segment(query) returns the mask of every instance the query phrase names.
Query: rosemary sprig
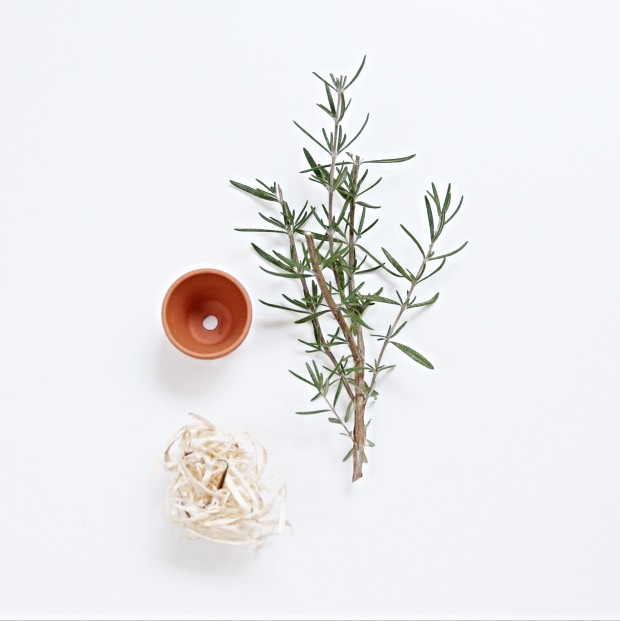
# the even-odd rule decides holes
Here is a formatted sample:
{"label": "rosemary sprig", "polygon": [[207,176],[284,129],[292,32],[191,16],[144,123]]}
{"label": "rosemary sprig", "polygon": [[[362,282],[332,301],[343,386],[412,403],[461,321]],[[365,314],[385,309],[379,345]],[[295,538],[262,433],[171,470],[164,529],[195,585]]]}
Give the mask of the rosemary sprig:
{"label": "rosemary sprig", "polygon": [[[286,304],[262,301],[265,305],[294,313],[295,323],[308,323],[312,329],[312,341],[301,340],[312,359],[303,373],[290,371],[292,375],[316,391],[311,401],[321,400],[325,406],[297,413],[303,415],[328,414],[328,420],[342,428],[341,432],[352,444],[343,460],[353,457],[353,482],[362,476],[363,464],[367,461],[366,448],[375,446],[367,437],[366,409],[370,398],[377,399],[376,387],[381,374],[396,365],[383,363],[390,344],[425,368],[433,369],[432,363],[412,347],[395,339],[406,326],[405,314],[413,309],[434,304],[438,300],[439,293],[424,301],[417,302],[414,293],[421,283],[437,274],[450,258],[462,250],[468,242],[451,251],[436,254],[435,248],[447,225],[461,209],[463,197],[453,209],[451,184],[442,199],[434,183],[424,197],[429,239],[426,249],[416,236],[402,224],[402,229],[421,256],[416,268],[408,268],[383,246],[379,252],[367,248],[363,237],[378,223],[378,217],[368,224],[368,213],[381,207],[359,199],[381,183],[381,178],[368,182],[369,165],[398,163],[410,160],[414,155],[388,159],[383,158],[366,160],[347,151],[367,127],[369,116],[349,139],[343,123],[351,102],[346,90],[359,78],[365,63],[365,57],[353,78],[331,75],[329,80],[315,73],[325,89],[325,101],[316,105],[329,117],[328,128],[322,128],[319,138],[295,121],[295,126],[327,155],[327,162],[320,164],[306,147],[302,150],[309,167],[302,171],[313,182],[322,186],[327,194],[327,204],[319,207],[307,203],[297,211],[291,209],[280,186],[257,180],[256,187],[230,180],[233,186],[250,195],[279,207],[279,213],[258,213],[268,227],[236,229],[244,232],[281,234],[286,236],[286,248],[266,250],[252,243],[256,253],[267,265],[260,268],[274,276],[300,280],[300,295],[296,298],[281,294]],[[403,292],[396,290],[396,299],[383,295],[383,288],[373,291],[357,279],[377,270],[406,283]],[[383,333],[376,333],[363,317],[366,310],[377,303],[394,308],[394,318]],[[369,362],[366,345],[368,335],[379,343],[377,355]],[[334,319],[337,327],[333,333],[326,331],[325,317]],[[319,367],[317,354],[323,357]],[[353,417],[353,430],[349,425]]]}

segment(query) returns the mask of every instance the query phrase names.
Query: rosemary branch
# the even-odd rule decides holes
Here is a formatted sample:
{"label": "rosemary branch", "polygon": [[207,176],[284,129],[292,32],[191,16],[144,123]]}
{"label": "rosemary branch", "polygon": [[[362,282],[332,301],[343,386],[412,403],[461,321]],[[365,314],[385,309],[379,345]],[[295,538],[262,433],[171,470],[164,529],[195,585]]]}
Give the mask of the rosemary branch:
{"label": "rosemary branch", "polygon": [[443,220],[441,225],[431,242],[425,254],[418,270],[412,281],[410,286],[393,322],[391,323],[382,346],[379,354],[375,362],[375,367],[372,374],[372,379],[370,384],[369,393],[373,391],[377,381],[379,370],[388,345],[391,341],[394,334],[398,329],[400,320],[411,302],[412,296],[415,288],[425,271],[427,265],[432,255],[434,245],[443,228],[444,224]]}
{"label": "rosemary branch", "polygon": [[[453,210],[450,184],[442,200],[434,184],[424,198],[430,239],[427,250],[407,228],[400,226],[423,257],[414,272],[406,268],[385,248],[381,248],[385,261],[362,244],[364,237],[378,222],[367,223],[367,215],[380,207],[359,199],[362,195],[377,187],[381,181],[367,182],[369,171],[374,165],[404,162],[413,159],[413,154],[398,158],[365,160],[346,151],[366,129],[368,117],[352,138],[347,138],[343,122],[351,101],[346,101],[345,93],[358,78],[364,66],[365,58],[353,78],[330,76],[330,81],[314,73],[323,84],[327,101],[316,105],[331,118],[330,133],[322,129],[322,141],[295,121],[296,126],[329,156],[327,164],[318,163],[307,148],[303,152],[309,167],[301,172],[324,188],[327,194],[327,206],[320,209],[307,203],[297,211],[290,208],[279,185],[256,180],[260,186],[254,187],[231,180],[235,187],[267,203],[278,203],[280,215],[258,214],[269,228],[236,229],[247,232],[284,234],[288,242],[286,255],[276,250],[266,251],[252,243],[254,249],[267,266],[260,268],[273,276],[300,280],[301,297],[295,298],[282,294],[287,304],[267,302],[262,303],[299,315],[295,323],[311,323],[314,341],[303,341],[310,356],[319,353],[325,356],[327,364],[319,366],[313,357],[306,365],[307,374],[289,372],[316,391],[312,401],[322,398],[327,408],[297,412],[304,415],[329,414],[329,422],[342,426],[342,433],[352,444],[343,461],[353,457],[353,482],[361,477],[367,448],[375,445],[367,438],[366,410],[370,397],[377,397],[376,387],[381,373],[394,366],[382,363],[390,344],[424,367],[432,369],[433,365],[421,354],[409,346],[394,340],[407,323],[403,318],[406,311],[435,303],[438,294],[423,302],[417,302],[414,293],[421,283],[441,270],[449,257],[461,251],[467,242],[451,252],[438,255],[434,251],[441,234],[460,209],[464,199]],[[391,278],[408,282],[403,295],[396,289],[396,298],[384,296],[382,287],[376,291],[368,290],[364,282],[357,283],[357,276],[381,270]],[[396,315],[384,334],[374,332],[364,319],[365,310],[376,304],[396,307]],[[381,344],[373,365],[367,362],[366,334],[372,336]],[[328,333],[323,322],[328,316],[338,325],[334,333]],[[428,274],[427,269],[432,261],[440,261],[439,266]],[[344,407],[340,399],[343,393],[347,395]],[[353,431],[347,424],[353,415]]]}

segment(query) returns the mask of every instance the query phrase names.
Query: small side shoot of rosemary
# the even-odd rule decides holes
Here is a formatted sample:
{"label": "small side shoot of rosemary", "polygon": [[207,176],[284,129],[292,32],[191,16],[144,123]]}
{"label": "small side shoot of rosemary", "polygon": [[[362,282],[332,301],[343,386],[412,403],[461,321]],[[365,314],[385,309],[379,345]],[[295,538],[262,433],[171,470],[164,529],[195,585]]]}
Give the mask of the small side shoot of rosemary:
{"label": "small side shoot of rosemary", "polygon": [[[419,254],[417,262],[408,267],[383,246],[380,252],[368,249],[364,237],[379,221],[369,216],[381,207],[367,202],[366,194],[380,184],[381,178],[369,181],[369,172],[376,165],[406,162],[415,155],[389,159],[363,159],[349,150],[367,126],[369,115],[356,132],[349,134],[343,123],[351,102],[347,90],[358,80],[366,58],[352,78],[331,75],[327,79],[315,73],[325,92],[325,102],[316,104],[328,118],[328,126],[315,136],[295,121],[296,125],[309,140],[317,158],[306,147],[302,150],[308,166],[302,173],[324,188],[327,200],[318,207],[307,202],[298,210],[290,207],[279,184],[268,184],[258,179],[255,187],[230,180],[233,186],[274,206],[269,212],[258,214],[265,224],[262,228],[235,229],[253,233],[272,233],[284,236],[283,243],[275,249],[266,250],[253,243],[252,247],[265,264],[261,269],[272,276],[299,280],[300,292],[295,298],[282,293],[283,302],[261,302],[266,305],[293,313],[297,324],[308,324],[311,330],[310,340],[301,340],[311,358],[302,372],[290,371],[293,376],[314,389],[313,402],[321,402],[320,406],[296,414],[309,415],[328,413],[329,421],[338,426],[351,445],[343,460],[353,457],[353,482],[362,476],[363,464],[367,462],[366,447],[375,446],[367,437],[366,407],[371,398],[376,399],[378,380],[385,371],[395,366],[383,361],[391,345],[425,368],[434,369],[428,359],[408,345],[400,342],[400,335],[407,322],[404,317],[411,309],[435,304],[439,294],[419,302],[414,295],[420,284],[437,274],[451,257],[463,249],[467,242],[452,251],[438,253],[435,248],[446,227],[461,209],[463,196],[455,206],[450,184],[442,195],[433,183],[424,198],[428,227],[428,242],[424,243],[402,224],[402,230],[412,243],[412,254]],[[393,310],[393,319],[383,331],[376,332],[364,318],[365,310],[376,304],[386,305]],[[384,287],[371,290],[361,278],[373,272],[381,272],[395,280],[397,287],[393,295],[384,294]],[[372,340],[376,344],[374,353],[370,356],[366,344]]]}

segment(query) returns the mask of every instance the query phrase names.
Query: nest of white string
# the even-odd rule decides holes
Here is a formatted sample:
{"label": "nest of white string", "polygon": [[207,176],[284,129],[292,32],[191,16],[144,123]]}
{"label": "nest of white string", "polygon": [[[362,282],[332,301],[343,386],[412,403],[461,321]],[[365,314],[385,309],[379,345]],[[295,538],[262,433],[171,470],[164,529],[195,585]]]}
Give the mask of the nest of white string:
{"label": "nest of white string", "polygon": [[284,486],[274,493],[262,482],[267,459],[267,451],[247,434],[235,434],[219,429],[212,422],[192,413],[193,421],[181,428],[170,442],[164,453],[165,468],[175,476],[167,496],[167,507],[170,518],[192,536],[212,541],[233,544],[262,544],[270,535],[282,533],[287,525],[284,511],[285,491]]}

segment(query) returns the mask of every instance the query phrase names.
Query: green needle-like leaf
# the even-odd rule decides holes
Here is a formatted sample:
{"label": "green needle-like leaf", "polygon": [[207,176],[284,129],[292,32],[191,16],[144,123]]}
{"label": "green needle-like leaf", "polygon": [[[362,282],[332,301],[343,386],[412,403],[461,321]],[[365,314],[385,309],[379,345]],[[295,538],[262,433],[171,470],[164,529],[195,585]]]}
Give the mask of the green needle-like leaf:
{"label": "green needle-like leaf", "polygon": [[363,296],[365,300],[369,300],[368,301],[381,303],[393,305],[399,305],[399,303],[395,300],[388,298],[380,296],[372,295],[368,296]]}
{"label": "green needle-like leaf", "polygon": [[356,313],[349,313],[346,315],[350,318],[351,322],[361,326],[369,330],[372,330],[373,328],[363,321],[360,316],[355,314]]}
{"label": "green needle-like leaf", "polygon": [[304,313],[305,311],[288,307],[281,305],[270,303],[263,300],[259,299],[259,302],[264,305],[270,307],[283,310],[288,311],[299,313]]}
{"label": "green needle-like leaf", "polygon": [[294,279],[301,279],[306,277],[306,274],[288,273],[281,273],[272,271],[267,269],[262,266],[259,266],[259,270],[260,269],[266,273],[278,277]]}
{"label": "green needle-like leaf", "polygon": [[[373,183],[362,191],[357,194],[357,196],[360,196],[366,193],[374,188],[380,184],[383,178],[381,177],[380,177]],[[362,178],[359,183],[360,188],[363,182],[363,178]],[[369,171],[367,170],[365,174]]]}
{"label": "green needle-like leaf", "polygon": [[268,191],[268,193],[275,195],[276,191],[276,186],[275,182],[271,187],[259,179],[257,177],[256,181]]}
{"label": "green needle-like leaf", "polygon": [[360,232],[359,235],[360,237],[364,235],[374,227],[379,221],[379,219],[377,219],[367,227]]}
{"label": "green needle-like leaf", "polygon": [[417,303],[413,303],[409,304],[408,308],[413,308],[426,306],[434,304],[437,300],[439,296],[439,293],[436,293],[433,297],[426,301]]}
{"label": "green needle-like leaf", "polygon": [[320,80],[328,87],[331,89],[335,90],[333,86],[317,73],[316,72],[312,72],[312,74]]}
{"label": "green needle-like leaf", "polygon": [[234,230],[238,232],[248,232],[269,233],[286,234],[286,232],[281,230],[266,229],[246,228],[235,228]]}
{"label": "green needle-like leaf", "polygon": [[233,180],[229,180],[232,185],[237,188],[245,192],[263,200],[275,202],[278,202],[278,199],[274,196],[260,189],[251,187],[240,183]]}
{"label": "green needle-like leaf", "polygon": [[282,294],[282,297],[287,301],[292,304],[301,308],[302,309],[307,310],[308,308],[307,304],[303,303],[303,302],[290,297],[285,294]]}
{"label": "green needle-like leaf", "polygon": [[464,197],[462,196],[456,209],[452,214],[445,222],[445,224],[449,223],[456,215],[461,208],[461,207],[463,203]]}
{"label": "green needle-like leaf", "polygon": [[402,351],[415,361],[425,367],[430,369],[434,369],[434,367],[430,361],[429,361],[423,356],[408,346],[400,343],[392,342],[392,344]]}
{"label": "green needle-like leaf", "polygon": [[433,215],[430,203],[427,196],[426,198],[425,196],[425,202],[426,208],[429,227],[431,239],[433,239],[435,234],[434,225]]}
{"label": "green needle-like leaf", "polygon": [[364,67],[366,60],[366,55],[365,55],[360,66],[352,79],[348,83],[344,88],[344,90],[348,89],[358,78],[362,71]]}
{"label": "green needle-like leaf", "polygon": [[328,108],[323,105],[319,103],[316,104],[316,105],[327,114],[331,117],[332,117],[333,119],[334,115]]}
{"label": "green needle-like leaf", "polygon": [[408,322],[407,321],[403,321],[399,327],[391,334],[390,339],[392,339],[396,336],[404,329]]}
{"label": "green needle-like leaf", "polygon": [[440,255],[435,255],[429,260],[438,260],[443,259],[447,257],[455,255],[467,246],[468,242],[467,241],[464,243],[454,251]]}
{"label": "green needle-like leaf", "polygon": [[270,216],[266,216],[263,214],[259,212],[258,214],[260,218],[276,227],[281,229],[286,230],[286,226],[275,218]]}
{"label": "green needle-like leaf", "polygon": [[442,269],[446,262],[446,259],[447,258],[443,257],[440,264],[434,271],[422,278],[418,281],[420,283],[427,279],[431,277],[435,274]]}
{"label": "green needle-like leaf", "polygon": [[369,114],[367,114],[366,118],[363,124],[360,129],[354,137],[339,150],[339,153],[341,153],[353,143],[361,134],[364,130],[368,122],[369,118]]}
{"label": "green needle-like leaf", "polygon": [[451,184],[449,184],[446,193],[446,195],[442,209],[442,213],[444,217],[448,210],[451,202]]}
{"label": "green needle-like leaf", "polygon": [[370,160],[365,160],[364,163],[367,164],[375,164],[373,163],[382,164],[397,163],[404,162],[410,160],[415,157],[415,154],[397,158],[389,158]]}
{"label": "green needle-like leaf", "polygon": [[311,167],[309,170],[301,171],[304,173],[311,171],[316,174],[318,178],[324,179],[328,179],[329,177],[325,170],[325,167],[319,166],[310,153],[307,148],[303,148],[303,152],[306,159]]}
{"label": "green needle-like leaf", "polygon": [[309,385],[314,387],[314,384],[305,378],[291,370],[289,370],[289,374],[290,373],[295,377],[301,381]]}
{"label": "green needle-like leaf", "polygon": [[294,322],[297,324],[305,323],[306,322],[311,321],[323,315],[330,311],[327,309],[320,311],[311,314],[296,321]]}
{"label": "green needle-like leaf", "polygon": [[292,122],[307,136],[312,140],[325,151],[330,154],[330,151],[318,140],[313,136],[298,123],[295,121]]}
{"label": "green needle-like leaf", "polygon": [[[399,274],[390,270],[390,269],[386,267],[385,263],[376,258],[373,254],[360,244],[358,244],[358,247],[372,259],[376,263],[378,267],[383,269],[393,276],[398,277]],[[368,271],[370,270],[365,270]]]}
{"label": "green needle-like leaf", "polygon": [[382,250],[388,260],[396,270],[400,273],[402,277],[406,278],[407,280],[411,280],[410,276],[406,271],[386,249],[382,247]]}
{"label": "green needle-like leaf", "polygon": [[425,254],[425,253],[421,245],[415,237],[405,226],[401,224],[400,226],[402,229],[410,238],[414,243],[424,258]]}
{"label": "green needle-like leaf", "polygon": [[349,422],[351,416],[353,412],[354,406],[354,402],[350,401],[345,412],[344,422],[346,423]]}
{"label": "green needle-like leaf", "polygon": [[436,207],[437,211],[439,217],[441,217],[442,209],[442,207],[438,192],[434,183],[431,184],[432,189],[432,193],[428,192],[431,197]]}
{"label": "green needle-like leaf", "polygon": [[325,88],[328,101],[330,110],[331,110],[333,116],[336,114],[336,108],[333,97],[331,93],[332,89],[329,85],[325,84]]}
{"label": "green needle-like leaf", "polygon": [[253,248],[261,258],[273,265],[287,272],[291,272],[293,271],[290,266],[283,262],[270,255],[255,244],[251,243]]}

